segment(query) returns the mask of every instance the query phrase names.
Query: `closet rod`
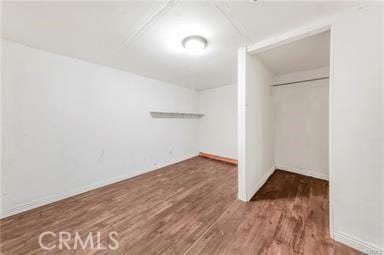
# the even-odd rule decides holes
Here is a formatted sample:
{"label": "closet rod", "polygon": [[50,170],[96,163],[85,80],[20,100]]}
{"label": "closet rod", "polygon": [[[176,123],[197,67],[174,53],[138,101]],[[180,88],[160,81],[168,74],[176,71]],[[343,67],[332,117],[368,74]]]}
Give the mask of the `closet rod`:
{"label": "closet rod", "polygon": [[322,77],[311,79],[303,80],[291,82],[284,83],[274,84],[272,85],[273,87],[277,86],[281,86],[293,84],[306,82],[313,81],[328,79],[329,79],[329,76],[324,76],[326,77]]}

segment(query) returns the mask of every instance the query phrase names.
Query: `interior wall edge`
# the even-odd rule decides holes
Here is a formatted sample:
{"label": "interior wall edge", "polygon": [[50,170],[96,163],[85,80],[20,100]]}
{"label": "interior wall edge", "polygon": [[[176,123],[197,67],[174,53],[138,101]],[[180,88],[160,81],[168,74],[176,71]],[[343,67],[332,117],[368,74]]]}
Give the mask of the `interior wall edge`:
{"label": "interior wall edge", "polygon": [[247,64],[247,51],[246,47],[238,48],[238,71],[237,94],[237,143],[238,165],[238,199],[242,201],[247,201],[246,180],[246,123],[247,119],[246,114],[246,95],[247,91],[246,86]]}
{"label": "interior wall edge", "polygon": [[[381,91],[381,110],[382,108],[381,115],[381,130],[383,130],[384,130],[384,46],[380,48],[381,52],[381,84],[382,82]],[[382,145],[381,153],[382,155],[382,160],[381,183],[382,183],[381,188],[381,195],[384,199],[384,131],[382,131],[381,135]],[[381,45],[384,45],[384,2],[381,2]],[[382,201],[381,207],[382,217],[381,221],[382,223],[382,246],[384,246],[384,201]]]}
{"label": "interior wall edge", "polygon": [[191,154],[175,160],[159,165],[155,168],[151,169],[147,169],[141,170],[134,172],[118,177],[111,178],[107,180],[80,187],[75,188],[68,191],[51,195],[37,199],[31,202],[20,204],[7,209],[1,211],[0,218],[1,219],[12,216],[17,214],[49,204],[55,202],[74,196],[96,189],[125,180],[131,178],[160,169],[164,167],[178,163],[198,156],[198,154]]}
{"label": "interior wall edge", "polygon": [[271,175],[273,174],[276,169],[276,166],[273,166],[267,170],[264,174],[254,186],[249,193],[248,195],[247,193],[247,201],[248,203],[257,192],[266,182]]}
{"label": "interior wall edge", "polygon": [[270,86],[272,78],[272,74],[269,70],[260,60],[257,56],[246,53],[246,66],[245,87],[246,93],[243,104],[245,104],[245,115],[244,131],[246,135],[244,142],[244,159],[247,165],[244,169],[246,177],[245,183],[246,191],[246,198],[248,202],[251,199],[256,191],[262,186],[265,181],[274,170],[273,148],[274,144],[273,123],[273,99]]}

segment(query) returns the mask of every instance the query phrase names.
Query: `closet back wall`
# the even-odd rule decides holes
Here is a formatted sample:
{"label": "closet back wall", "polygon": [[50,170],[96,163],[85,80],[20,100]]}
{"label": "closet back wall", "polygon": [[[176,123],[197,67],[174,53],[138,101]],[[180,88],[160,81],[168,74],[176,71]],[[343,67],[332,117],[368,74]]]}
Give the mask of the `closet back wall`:
{"label": "closet back wall", "polygon": [[100,186],[133,176],[178,161],[197,155],[197,119],[153,119],[148,111],[197,112],[198,95],[196,91],[135,75],[129,73],[26,47],[7,41],[2,41],[2,63],[4,155],[3,184],[3,217]]}
{"label": "closet back wall", "polygon": [[[329,153],[328,131],[329,127],[329,79],[318,80],[273,87],[274,108],[275,122],[275,147],[274,155],[276,168],[292,171],[302,174],[324,179],[328,179],[329,165],[328,157]],[[283,77],[276,77],[274,82],[290,82],[329,76],[327,67],[326,68],[288,74]]]}

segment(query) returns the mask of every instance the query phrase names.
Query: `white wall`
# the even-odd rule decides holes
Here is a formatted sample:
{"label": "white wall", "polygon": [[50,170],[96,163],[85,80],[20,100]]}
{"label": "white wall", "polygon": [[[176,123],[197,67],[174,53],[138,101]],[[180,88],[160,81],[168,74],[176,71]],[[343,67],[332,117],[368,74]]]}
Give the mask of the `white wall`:
{"label": "white wall", "polygon": [[[384,129],[384,48],[380,46],[381,54],[381,107],[381,113],[382,117],[381,121],[381,130],[382,130]],[[382,28],[381,35],[381,45],[384,45],[384,3],[382,3],[381,6],[381,30]],[[381,213],[382,211],[381,217],[381,227],[383,231],[382,232],[382,240],[381,238],[382,247],[384,247],[384,215],[384,204],[383,199],[381,203],[381,208],[382,206]],[[382,140],[381,145],[382,145],[381,150],[381,157],[382,161],[381,165],[381,169],[384,169],[384,135],[383,131],[382,131],[381,135]],[[382,171],[381,172],[381,197],[384,198],[384,170]]]}
{"label": "white wall", "polygon": [[[2,111],[3,107],[2,106],[3,102],[2,97],[2,71],[0,73],[0,219],[2,212],[3,204],[2,200],[3,200],[3,176],[3,138],[2,140],[3,135],[2,130],[3,122],[2,120],[3,116]],[[2,52],[0,49],[0,59],[2,60]],[[2,70],[2,61],[0,63],[0,70]],[[0,48],[2,47],[2,40],[0,40]],[[1,10],[2,6],[0,4],[0,12]],[[0,23],[1,23],[1,19],[0,18]]]}
{"label": "white wall", "polygon": [[330,148],[331,163],[330,167],[331,203],[333,214],[333,234],[336,239],[362,249],[369,247],[384,248],[383,209],[384,198],[379,195],[383,185],[382,180],[383,167],[382,162],[383,154],[381,140],[383,134],[382,119],[382,86],[380,79],[380,51],[384,45],[379,40],[384,28],[380,24],[380,10],[377,3],[372,3],[364,7],[344,14],[338,17],[333,21],[331,35],[333,78],[330,85],[331,93],[331,143]]}
{"label": "white wall", "polygon": [[262,186],[274,169],[273,154],[273,135],[274,131],[273,118],[273,103],[271,87],[272,75],[269,71],[259,60],[256,56],[252,56],[246,53],[246,50],[242,48],[239,51],[238,64],[239,68],[238,79],[238,116],[238,140],[239,158],[240,160],[238,168],[239,174],[239,191],[238,198],[244,201],[249,201],[259,188]]}
{"label": "white wall", "polygon": [[154,119],[149,115],[149,110],[162,111],[197,112],[198,95],[195,91],[110,68],[93,64],[4,41],[2,46],[3,124],[4,141],[3,204],[3,216],[11,214],[128,177],[197,155],[197,119]]}
{"label": "white wall", "polygon": [[317,21],[311,24],[306,24],[293,30],[257,43],[249,47],[253,53],[292,41],[326,29],[331,28],[331,57],[330,70],[331,76],[329,88],[330,92],[330,104],[329,155],[330,167],[329,171],[330,187],[330,228],[331,236],[338,240],[362,251],[368,252],[375,249],[384,252],[384,207],[383,190],[384,154],[383,141],[384,109],[383,102],[384,98],[383,89],[384,85],[380,71],[383,56],[382,52],[384,25],[382,19],[384,11],[382,2],[364,2],[354,8]]}
{"label": "white wall", "polygon": [[[274,142],[274,161],[277,168],[315,177],[324,179],[328,179],[329,165],[328,155],[329,151],[328,132],[329,126],[328,122],[329,118],[329,80],[327,79],[273,87],[275,136]],[[329,75],[329,68],[323,68],[281,75],[283,76],[274,77],[274,84],[326,77]]]}
{"label": "white wall", "polygon": [[199,111],[205,115],[199,122],[199,151],[226,157],[237,159],[237,85],[230,85],[217,88],[199,91]]}

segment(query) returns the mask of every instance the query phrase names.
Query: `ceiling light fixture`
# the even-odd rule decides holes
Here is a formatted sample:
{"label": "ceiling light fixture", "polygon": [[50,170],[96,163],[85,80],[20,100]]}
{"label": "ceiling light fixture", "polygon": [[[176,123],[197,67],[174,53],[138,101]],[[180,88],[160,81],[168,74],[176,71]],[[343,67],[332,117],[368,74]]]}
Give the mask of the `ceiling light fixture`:
{"label": "ceiling light fixture", "polygon": [[192,35],[187,37],[182,40],[182,45],[189,54],[193,55],[197,55],[201,54],[206,47],[208,42],[207,41],[204,37],[196,35]]}

